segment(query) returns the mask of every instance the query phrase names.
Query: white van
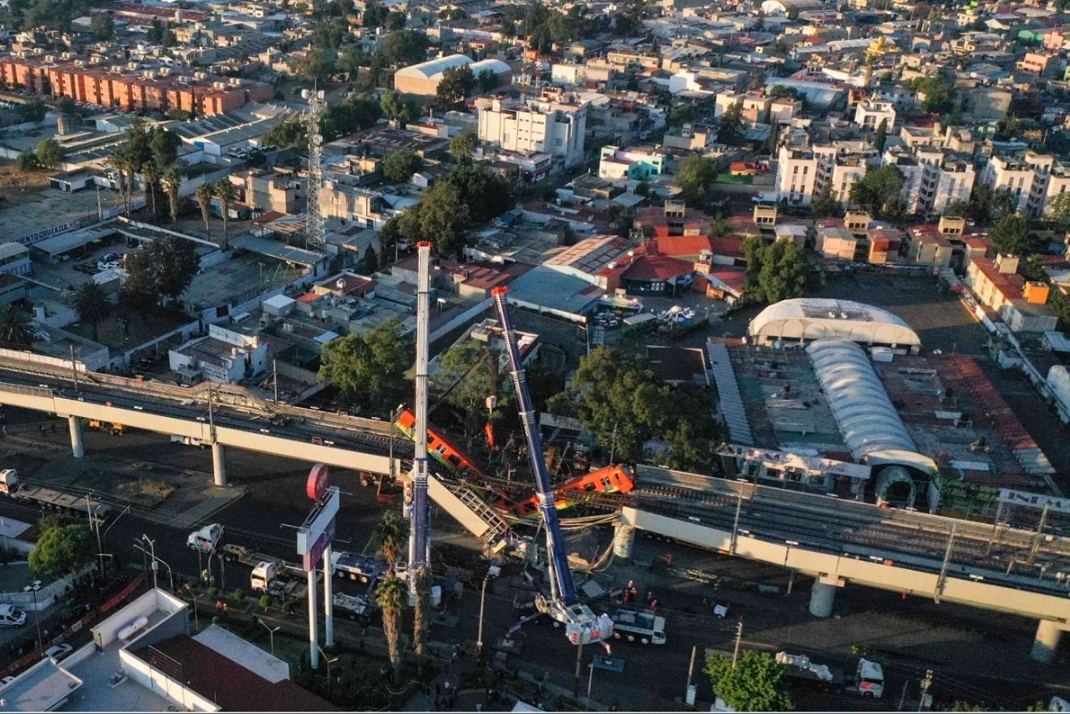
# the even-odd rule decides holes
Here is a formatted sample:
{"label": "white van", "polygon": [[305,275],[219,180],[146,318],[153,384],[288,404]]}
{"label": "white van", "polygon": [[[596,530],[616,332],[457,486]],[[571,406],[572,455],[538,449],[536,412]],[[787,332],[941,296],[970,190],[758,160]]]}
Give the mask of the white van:
{"label": "white van", "polygon": [[2,604],[0,607],[0,627],[18,627],[24,625],[26,621],[26,613],[10,604]]}
{"label": "white van", "polygon": [[220,523],[211,524],[189,534],[187,541],[187,546],[192,549],[200,551],[204,553],[213,553],[220,542],[223,532],[223,527]]}

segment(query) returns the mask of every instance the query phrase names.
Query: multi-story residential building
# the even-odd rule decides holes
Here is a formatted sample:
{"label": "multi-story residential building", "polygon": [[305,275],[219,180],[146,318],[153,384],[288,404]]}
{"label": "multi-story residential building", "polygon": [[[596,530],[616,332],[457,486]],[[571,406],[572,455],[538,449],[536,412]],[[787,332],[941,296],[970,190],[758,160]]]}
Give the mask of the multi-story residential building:
{"label": "multi-story residential building", "polygon": [[659,176],[664,172],[668,157],[663,153],[651,149],[630,147],[623,150],[616,146],[604,146],[601,151],[601,157],[599,167],[599,178],[607,180],[644,180]]}
{"label": "multi-story residential building", "polygon": [[892,102],[871,98],[860,101],[857,106],[854,119],[855,123],[865,128],[876,129],[882,121],[886,122],[886,129],[891,130],[895,124],[896,118],[896,111]]}
{"label": "multi-story residential building", "polygon": [[1015,196],[1017,209],[1038,215],[1047,211],[1049,200],[1070,189],[1070,166],[1056,163],[1053,156],[1028,151],[1016,156],[990,156],[980,179],[995,190],[1008,190]]}
{"label": "multi-story residential building", "polygon": [[954,201],[968,201],[975,179],[975,172],[972,164],[952,151],[931,146],[915,146],[912,150],[902,146],[888,148],[882,158],[883,164],[897,167],[903,175],[905,180],[902,195],[907,211],[921,214],[932,213],[943,214]]}
{"label": "multi-story residential building", "polygon": [[357,181],[350,181],[345,174],[330,174],[324,178],[320,198],[321,212],[325,218],[337,218],[358,223],[370,229],[380,230],[388,217],[382,211],[386,207],[381,193],[361,187]]}
{"label": "multi-story residential building", "polygon": [[546,152],[563,159],[566,167],[582,163],[588,104],[571,93],[548,93],[522,104],[512,104],[495,99],[489,108],[479,109],[478,138],[496,144],[506,151],[519,152]]}
{"label": "multi-story residential building", "polygon": [[251,170],[230,176],[231,183],[237,187],[237,198],[253,209],[266,212],[271,211],[293,215],[303,210],[304,202],[303,180],[290,173],[285,173],[273,170]]}
{"label": "multi-story residential building", "polygon": [[801,205],[807,205],[828,185],[833,199],[842,202],[848,201],[851,189],[855,183],[865,175],[869,160],[877,153],[863,142],[836,142],[828,145],[814,146],[804,149],[781,147],[776,178],[777,198]]}

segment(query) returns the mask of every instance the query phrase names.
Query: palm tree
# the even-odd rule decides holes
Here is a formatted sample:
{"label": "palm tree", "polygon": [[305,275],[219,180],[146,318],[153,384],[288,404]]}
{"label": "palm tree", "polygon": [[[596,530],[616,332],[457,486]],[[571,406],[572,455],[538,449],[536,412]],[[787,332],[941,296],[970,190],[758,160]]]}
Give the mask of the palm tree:
{"label": "palm tree", "polygon": [[419,657],[423,658],[427,634],[431,618],[430,597],[431,580],[429,569],[426,565],[417,570],[413,575],[416,598],[414,613],[414,650]]}
{"label": "palm tree", "polygon": [[154,162],[148,161],[141,169],[142,176],[145,183],[144,189],[147,203],[151,202],[151,207],[154,219],[157,214],[157,195],[156,187],[160,177],[160,172]]}
{"label": "palm tree", "polygon": [[0,308],[0,345],[6,348],[15,349],[22,347],[29,347],[33,341],[34,330],[30,322],[29,314],[12,303]]}
{"label": "palm tree", "polygon": [[233,196],[232,188],[228,178],[222,178],[213,187],[213,195],[221,201],[221,213],[223,222],[224,234],[223,250],[229,249],[229,236],[228,219],[229,205]]}
{"label": "palm tree", "polygon": [[92,332],[93,341],[98,341],[98,327],[110,314],[113,306],[108,295],[101,285],[92,280],[88,280],[79,287],[75,296],[74,305],[80,320],[90,325]]}
{"label": "palm tree", "polygon": [[212,186],[207,183],[203,183],[196,188],[196,198],[200,207],[206,230],[206,235],[210,240],[210,229],[209,220],[211,201],[213,194]]}
{"label": "palm tree", "polygon": [[161,178],[162,189],[168,197],[170,212],[173,224],[177,223],[179,204],[179,191],[181,184],[181,177],[173,166],[164,172]]}
{"label": "palm tree", "polygon": [[384,633],[387,640],[389,657],[392,667],[395,681],[400,676],[402,655],[400,645],[400,628],[402,615],[408,596],[407,586],[392,570],[380,583],[376,592],[377,601],[382,611],[382,618]]}
{"label": "palm tree", "polygon": [[124,203],[124,213],[129,216],[129,204],[127,192],[127,179],[126,172],[130,165],[130,162],[125,152],[121,150],[117,150],[110,156],[108,160],[111,165],[117,172],[117,184]]}
{"label": "palm tree", "polygon": [[396,566],[401,554],[407,550],[408,527],[404,520],[392,511],[388,511],[374,528],[372,536],[373,540],[392,568]]}

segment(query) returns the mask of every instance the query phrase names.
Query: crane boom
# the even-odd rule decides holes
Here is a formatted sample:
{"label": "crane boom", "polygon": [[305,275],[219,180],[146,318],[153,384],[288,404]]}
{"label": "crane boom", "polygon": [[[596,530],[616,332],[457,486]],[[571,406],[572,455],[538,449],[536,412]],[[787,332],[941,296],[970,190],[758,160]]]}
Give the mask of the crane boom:
{"label": "crane boom", "polygon": [[545,528],[551,594],[549,599],[535,600],[538,608],[566,626],[566,634],[574,644],[585,644],[604,640],[612,636],[613,630],[612,620],[606,615],[596,616],[587,605],[580,603],[568,564],[563,537],[555,504],[555,498],[544,457],[539,433],[535,421],[535,412],[530,397],[513,326],[506,301],[507,287],[499,287],[492,291],[498,313],[518,404],[518,409],[528,448],[528,459],[534,479],[539,507]]}

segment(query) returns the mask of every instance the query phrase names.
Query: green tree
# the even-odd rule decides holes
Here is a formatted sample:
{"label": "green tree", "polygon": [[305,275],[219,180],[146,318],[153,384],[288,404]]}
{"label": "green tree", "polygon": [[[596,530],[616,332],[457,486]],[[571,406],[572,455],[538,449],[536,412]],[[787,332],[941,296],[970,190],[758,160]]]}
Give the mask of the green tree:
{"label": "green tree", "polygon": [[223,238],[222,250],[229,250],[229,212],[230,204],[233,198],[233,190],[228,177],[224,177],[215,183],[212,187],[212,194],[214,198],[219,199],[220,203],[220,211],[223,223],[224,239]]}
{"label": "green tree", "polygon": [[761,238],[756,236],[747,239],[742,246],[746,263],[745,294],[748,301],[773,304],[782,300],[801,297],[817,283],[817,275],[806,259],[802,251],[793,241],[778,241],[768,244]]}
{"label": "green tree", "polygon": [[479,146],[479,139],[475,132],[468,130],[464,130],[451,139],[449,147],[449,151],[459,163],[464,164],[470,163],[475,153]]}
{"label": "green tree", "polygon": [[712,416],[710,409],[711,401],[708,396],[680,389],[672,393],[673,408],[676,418],[670,418],[663,435],[664,444],[669,448],[669,464],[671,468],[690,471],[708,471],[710,463],[715,463],[717,459],[717,448],[723,440],[719,426]]}
{"label": "green tree", "polygon": [[35,151],[30,148],[21,152],[16,159],[16,165],[19,170],[26,172],[38,170],[41,168],[38,158]]}
{"label": "green tree", "polygon": [[151,161],[147,161],[141,169],[144,185],[147,205],[151,206],[152,213],[154,217],[158,217],[157,194],[157,187],[160,176],[160,172],[155,163]]}
{"label": "green tree", "polygon": [[[450,181],[440,181],[432,187],[419,207],[419,235],[424,240],[433,241],[436,254],[440,256],[459,254],[465,245],[464,236],[470,224],[470,210],[463,200],[460,190]],[[402,214],[403,227],[407,214]]]}
{"label": "green tree", "polygon": [[507,403],[513,398],[506,382],[507,374],[502,374],[498,368],[498,353],[491,351],[475,340],[469,340],[449,349],[442,357],[440,370],[435,378],[435,386],[437,390],[443,391],[455,385],[446,398],[446,402],[466,414],[466,428],[469,433],[477,431],[486,411],[485,401],[489,395],[498,395],[499,401],[496,413],[508,413]]}
{"label": "green tree", "polygon": [[740,654],[734,666],[731,658],[718,654],[713,654],[706,663],[704,670],[710,678],[714,692],[730,706],[742,712],[773,711],[790,711],[793,707],[792,697],[784,688],[785,665],[778,664],[772,654],[748,649]]}
{"label": "green tree", "polygon": [[399,94],[392,90],[385,92],[381,101],[381,108],[384,114],[389,120],[397,122],[403,129],[406,124],[415,120],[419,114],[419,108],[413,105],[414,103],[403,100]]}
{"label": "green tree", "polygon": [[45,104],[39,100],[34,99],[27,103],[20,105],[16,108],[16,112],[22,122],[35,123],[40,123],[45,119],[48,110]]}
{"label": "green tree", "polygon": [[692,156],[681,161],[677,174],[674,179],[674,185],[682,189],[682,196],[687,203],[700,207],[704,206],[706,195],[717,178],[718,165],[716,159],[698,156]]}
{"label": "green tree", "polygon": [[108,294],[100,284],[91,279],[83,283],[78,289],[74,297],[74,306],[80,321],[89,325],[92,332],[92,338],[94,342],[98,341],[98,327],[111,313],[113,305]]}
{"label": "green tree", "polygon": [[89,528],[82,524],[60,525],[56,524],[49,527],[40,534],[35,545],[28,558],[29,567],[37,576],[47,581],[51,581],[76,572],[92,563],[96,556],[96,543]]}
{"label": "green tree", "polygon": [[359,271],[363,274],[370,275],[378,269],[378,256],[373,246],[370,243],[366,248],[359,267]]}
{"label": "green tree", "polygon": [[742,116],[742,100],[740,100],[730,106],[721,117],[717,138],[718,142],[730,146],[738,146],[744,141],[743,130],[744,126]]}
{"label": "green tree", "polygon": [[151,22],[149,28],[146,33],[146,40],[151,44],[158,44],[162,42],[166,29],[162,21],[155,17]]}
{"label": "green tree", "polygon": [[426,60],[429,41],[424,33],[412,30],[402,29],[390,33],[382,45],[379,52],[388,65],[408,65],[420,63]]}
{"label": "green tree", "polygon": [[13,302],[0,307],[0,346],[11,349],[16,349],[29,347],[33,341],[34,330],[30,321],[30,315]]}
{"label": "green tree", "polygon": [[115,32],[114,20],[109,12],[99,12],[94,14],[90,26],[91,34],[94,40],[101,42],[109,41],[114,38]]}
{"label": "green tree", "polygon": [[294,62],[291,66],[291,71],[308,79],[322,83],[327,81],[335,69],[336,54],[334,50],[316,49],[308,49],[303,59]]}
{"label": "green tree", "polygon": [[810,207],[811,217],[818,218],[836,216],[842,214],[842,207],[839,202],[835,200],[832,194],[832,190],[831,182],[827,181],[818,194],[813,200]]}
{"label": "green tree", "polygon": [[459,104],[469,97],[473,92],[476,84],[476,80],[471,68],[467,64],[462,66],[448,68],[444,71],[436,89],[436,98],[435,102],[438,108],[444,111]]}
{"label": "green tree", "polygon": [[412,387],[404,374],[414,362],[413,345],[401,334],[402,326],[397,320],[388,320],[365,334],[353,334],[333,340],[323,347],[320,376],[337,387],[346,399],[368,405],[371,409],[386,413],[406,397]]}
{"label": "green tree", "polygon": [[864,176],[851,187],[850,194],[850,200],[876,217],[885,216],[894,213],[902,207],[902,199],[901,194],[905,181],[903,174],[897,167],[890,165],[869,168]]}
{"label": "green tree", "polygon": [[412,151],[403,150],[391,154],[383,164],[383,174],[388,181],[395,183],[407,183],[415,172],[423,166],[423,159]]}
{"label": "green tree", "polygon": [[206,182],[199,185],[196,190],[195,195],[200,208],[206,232],[206,237],[210,238],[210,215],[211,201],[214,194],[212,185]]}
{"label": "green tree", "polygon": [[348,31],[346,24],[343,20],[336,18],[332,18],[320,23],[313,35],[312,40],[312,46],[318,49],[337,50],[341,45]]}
{"label": "green tree", "polygon": [[63,115],[69,119],[82,119],[82,111],[77,105],[74,99],[68,96],[64,96],[58,102],[57,107]]}
{"label": "green tree", "polygon": [[488,68],[480,71],[476,78],[476,82],[481,94],[488,94],[495,91],[499,87],[501,83],[497,74],[492,70]]}
{"label": "green tree", "polygon": [[1056,195],[1055,197],[1048,201],[1046,209],[1045,216],[1051,223],[1054,228],[1060,231],[1066,231],[1070,230],[1070,193],[1065,192]]}
{"label": "green tree", "polygon": [[547,406],[553,414],[578,417],[600,445],[612,452],[616,461],[634,462],[641,457],[643,444],[671,423],[674,410],[669,388],[654,375],[644,358],[616,353],[603,346],[581,359],[569,389],[551,398]]}
{"label": "green tree", "polygon": [[263,143],[266,148],[283,149],[295,147],[303,147],[307,145],[307,127],[304,121],[297,118],[281,122],[273,127],[264,134]]}
{"label": "green tree", "polygon": [[387,511],[373,529],[372,540],[379,552],[385,557],[391,568],[396,567],[402,556],[408,551],[409,525],[393,511]]}
{"label": "green tree", "polygon": [[387,641],[389,658],[391,663],[393,679],[396,683],[400,676],[402,660],[400,637],[402,615],[408,599],[408,590],[406,584],[391,571],[380,583],[376,592],[376,599],[382,611],[382,619],[384,634]]}
{"label": "green tree", "polygon": [[413,642],[416,655],[422,658],[424,654],[429,626],[434,616],[430,603],[430,589],[432,583],[429,568],[425,565],[414,572],[414,588],[416,595],[416,600],[414,610],[414,633]]}
{"label": "green tree", "polygon": [[1057,286],[1053,286],[1049,300],[1049,304],[1052,308],[1058,320],[1058,329],[1065,332],[1070,330],[1070,295],[1064,292]]}
{"label": "green tree", "polygon": [[176,133],[164,127],[154,127],[149,135],[149,147],[151,154],[151,159],[147,157],[145,161],[152,160],[161,171],[174,167],[178,159],[178,153],[182,144],[181,137]]}
{"label": "green tree", "polygon": [[200,268],[200,259],[194,242],[177,236],[169,236],[154,241],[142,250],[129,253],[125,259],[125,266],[129,276],[126,289],[134,304],[148,306],[157,304],[170,305],[175,304],[192,282]]}
{"label": "green tree", "polygon": [[458,190],[461,200],[467,206],[469,218],[475,223],[483,223],[499,216],[513,207],[514,201],[511,183],[501,175],[486,168],[468,165],[455,168],[446,178],[446,182]]}
{"label": "green tree", "polygon": [[393,31],[401,30],[405,27],[407,20],[405,13],[398,11],[391,11],[388,15],[385,23],[388,30]]}
{"label": "green tree", "polygon": [[371,29],[384,25],[390,11],[389,9],[376,3],[369,2],[366,7],[361,22],[363,27]]}
{"label": "green tree", "polygon": [[348,98],[339,104],[328,107],[323,116],[320,127],[321,133],[325,141],[331,141],[374,126],[382,116],[383,111],[378,100],[368,95],[361,95]]}
{"label": "green tree", "polygon": [[888,123],[886,118],[882,118],[876,129],[873,145],[879,154],[883,154],[887,136]]}
{"label": "green tree", "polygon": [[1027,216],[1020,214],[1011,214],[1003,217],[990,232],[990,238],[997,253],[1005,255],[1026,255],[1035,251],[1036,246],[1030,238],[1030,223]]}
{"label": "green tree", "polygon": [[923,95],[922,101],[926,111],[939,114],[950,113],[956,107],[957,93],[955,85],[952,81],[941,76],[931,76],[914,78],[904,83],[905,87]]}

